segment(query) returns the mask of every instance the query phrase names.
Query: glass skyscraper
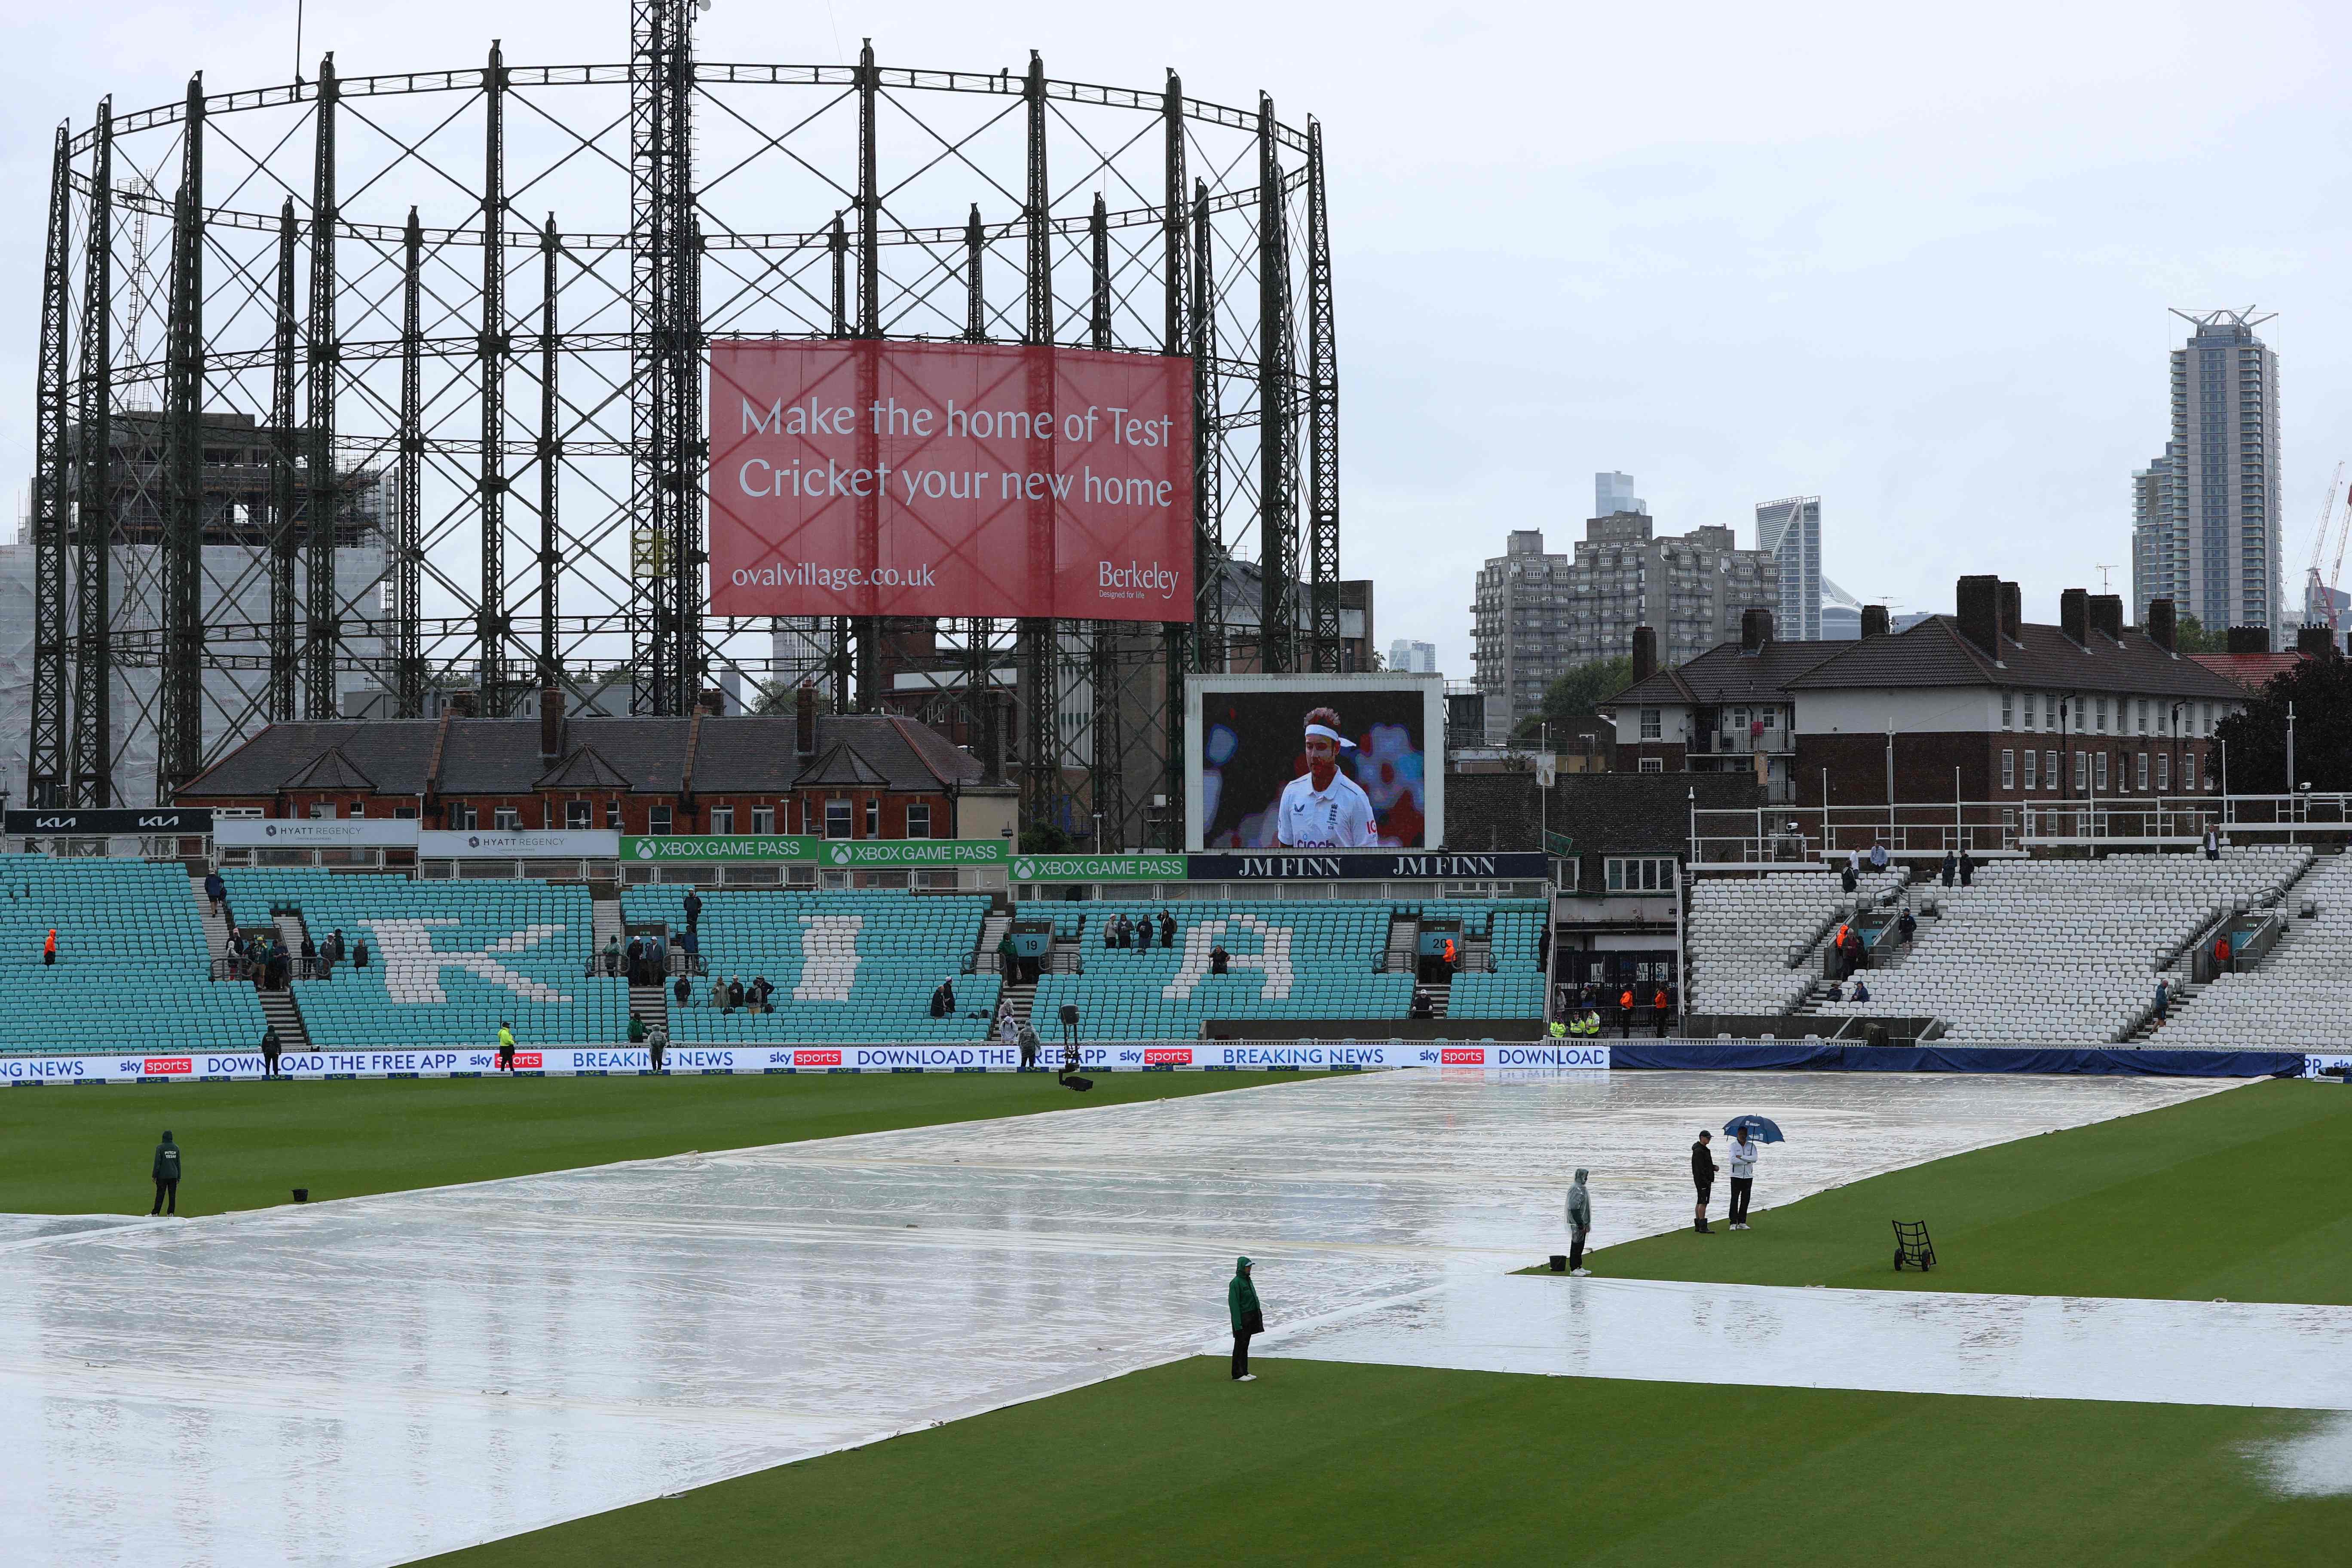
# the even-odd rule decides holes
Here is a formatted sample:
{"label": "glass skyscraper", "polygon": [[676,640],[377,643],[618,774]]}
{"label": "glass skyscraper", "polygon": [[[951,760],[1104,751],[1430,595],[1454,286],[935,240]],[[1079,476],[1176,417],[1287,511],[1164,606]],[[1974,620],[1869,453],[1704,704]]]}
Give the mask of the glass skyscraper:
{"label": "glass skyscraper", "polygon": [[1794,497],[1756,504],[1758,547],[1773,553],[1779,563],[1779,606],[1775,614],[1776,636],[1787,640],[1820,640],[1822,637],[1822,579],[1821,548],[1821,504],[1819,497]]}

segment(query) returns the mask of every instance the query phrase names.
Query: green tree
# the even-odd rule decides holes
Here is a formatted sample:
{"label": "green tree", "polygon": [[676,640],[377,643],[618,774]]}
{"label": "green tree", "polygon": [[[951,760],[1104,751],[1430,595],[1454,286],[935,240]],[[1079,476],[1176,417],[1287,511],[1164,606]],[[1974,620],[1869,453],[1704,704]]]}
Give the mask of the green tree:
{"label": "green tree", "polygon": [[2352,660],[2332,654],[2303,661],[2268,682],[2247,708],[2221,721],[2216,731],[2227,748],[2230,788],[2238,794],[2287,794],[2285,746],[2288,706],[2294,710],[2295,784],[2308,783],[2315,791],[2352,790]]}
{"label": "green tree", "polygon": [[2227,651],[2227,631],[2210,632],[2204,628],[2196,616],[2183,614],[2176,618],[2176,649],[2180,654],[2223,653]]}
{"label": "green tree", "polygon": [[1525,740],[1538,737],[1540,724],[1549,723],[1556,733],[1568,731],[1575,720],[1589,720],[1597,714],[1599,704],[1633,683],[1633,668],[1630,655],[1577,666],[1556,679],[1548,689],[1540,711],[1521,721],[1515,738]]}

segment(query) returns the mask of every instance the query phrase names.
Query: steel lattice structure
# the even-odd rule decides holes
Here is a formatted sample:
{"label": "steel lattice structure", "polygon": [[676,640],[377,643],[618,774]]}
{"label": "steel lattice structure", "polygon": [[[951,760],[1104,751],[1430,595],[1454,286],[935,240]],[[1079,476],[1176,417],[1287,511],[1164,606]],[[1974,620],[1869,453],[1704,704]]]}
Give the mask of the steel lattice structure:
{"label": "steel lattice structure", "polygon": [[[1105,846],[1174,842],[1175,819],[1147,816],[1154,795],[1179,801],[1181,681],[1188,669],[1339,668],[1336,354],[1320,128],[1186,97],[1052,79],[1040,61],[989,73],[851,66],[713,64],[694,56],[691,0],[632,0],[629,58],[608,66],[510,65],[362,78],[324,60],[315,79],[185,100],[58,131],[47,230],[34,509],[37,609],[27,799],[39,805],[124,803],[126,759],[152,746],[158,798],[268,721],[426,713],[462,689],[489,715],[522,711],[552,689],[575,710],[684,714],[731,670],[756,693],[815,683],[837,710],[904,702],[910,669],[922,712],[1019,763],[1028,819],[1100,830]],[[705,350],[721,336],[1050,342],[1191,357],[1196,364],[1196,623],[782,621],[711,616],[705,585]]]}

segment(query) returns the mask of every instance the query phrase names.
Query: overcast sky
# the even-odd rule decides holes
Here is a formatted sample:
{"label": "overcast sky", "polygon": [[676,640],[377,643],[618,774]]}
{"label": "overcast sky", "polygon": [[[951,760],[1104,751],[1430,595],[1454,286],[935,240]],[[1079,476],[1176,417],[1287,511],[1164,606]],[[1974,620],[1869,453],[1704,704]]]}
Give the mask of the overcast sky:
{"label": "overcast sky", "polygon": [[[2166,308],[2263,307],[2283,366],[2288,599],[2295,604],[2326,477],[2352,447],[2352,303],[2347,301],[2347,6],[1994,4],[1906,15],[1883,5],[1281,6],[1206,0],[1181,5],[719,1],[698,27],[705,58],[843,62],[869,33],[886,64],[995,68],[1041,48],[1050,75],[1153,89],[1172,64],[1194,95],[1242,105],[1268,89],[1286,120],[1322,119],[1329,160],[1340,354],[1344,572],[1377,579],[1377,637],[1433,640],[1447,675],[1467,679],[1472,578],[1511,528],[1537,526],[1564,550],[1591,510],[1595,469],[1630,470],[1663,529],[1727,523],[1750,545],[1756,500],[1804,492],[1823,497],[1825,570],[1853,593],[1905,609],[1948,609],[1957,574],[1991,571],[2023,582],[2030,618],[2054,620],[2061,588],[2128,584],[2128,477],[2166,438],[2166,352],[2184,330]],[[119,111],[177,98],[198,67],[213,90],[286,80],[295,61],[294,5],[216,0],[88,9],[6,0],[5,169],[10,217],[0,243],[0,440],[14,512],[27,472],[40,240],[50,129],[111,90]],[[335,50],[344,74],[474,65],[495,33],[512,64],[623,59],[626,5],[513,0],[312,0],[302,51]]]}

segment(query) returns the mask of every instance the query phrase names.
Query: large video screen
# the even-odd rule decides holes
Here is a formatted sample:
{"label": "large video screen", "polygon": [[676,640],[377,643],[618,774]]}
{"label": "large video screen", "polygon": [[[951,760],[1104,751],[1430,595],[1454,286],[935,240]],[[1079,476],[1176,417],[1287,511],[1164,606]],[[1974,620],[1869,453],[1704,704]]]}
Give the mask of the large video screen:
{"label": "large video screen", "polygon": [[1191,681],[1188,691],[1187,817],[1189,847],[1197,850],[1433,849],[1443,846],[1443,683],[1435,677],[1207,676]]}
{"label": "large video screen", "polygon": [[1003,344],[717,340],[710,347],[710,603],[716,615],[1059,617],[1186,623],[1193,618],[1192,363],[1181,357]]}

